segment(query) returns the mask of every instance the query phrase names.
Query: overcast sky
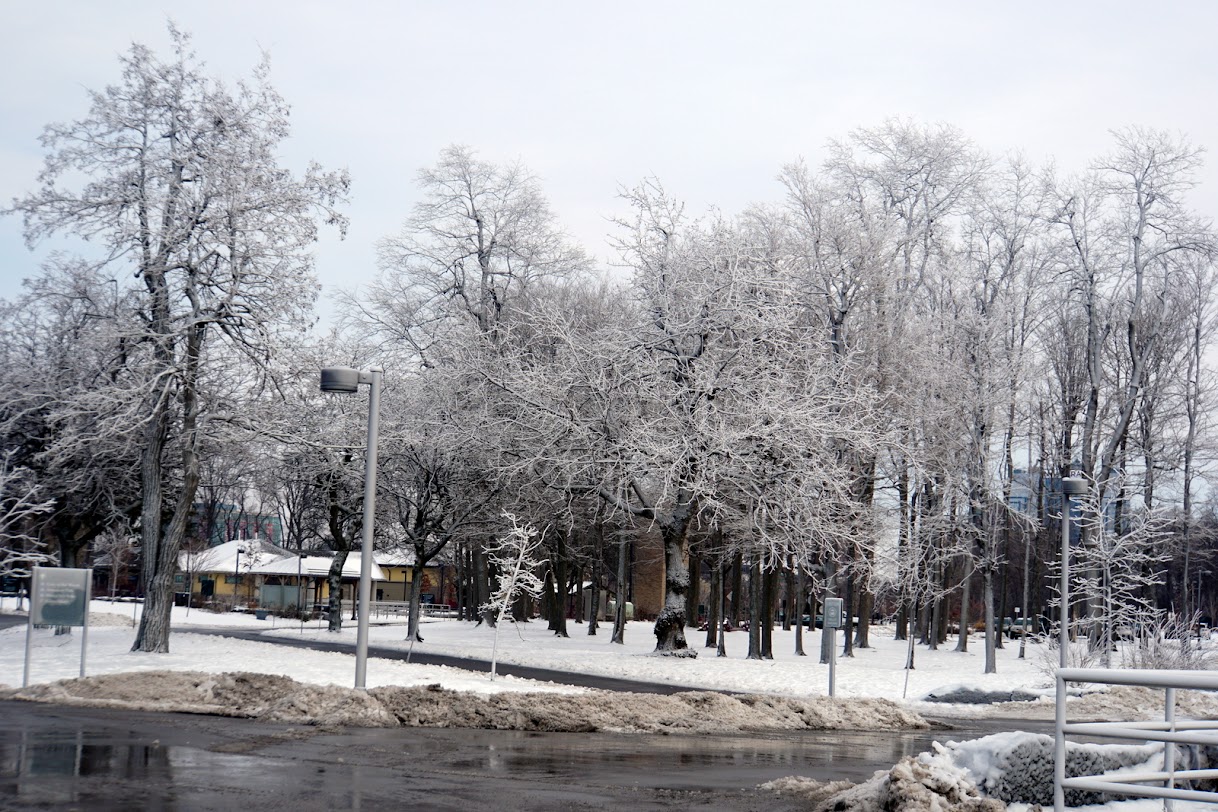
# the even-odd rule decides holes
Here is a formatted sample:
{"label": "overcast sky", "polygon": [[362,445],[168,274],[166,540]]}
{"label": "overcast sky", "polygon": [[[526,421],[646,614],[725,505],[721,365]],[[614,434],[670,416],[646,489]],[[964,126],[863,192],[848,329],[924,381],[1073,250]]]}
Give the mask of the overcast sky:
{"label": "overcast sky", "polygon": [[[468,144],[493,161],[521,160],[538,174],[562,225],[596,257],[609,259],[607,218],[621,209],[616,190],[653,174],[695,214],[715,205],[727,213],[782,195],[774,179],[782,165],[802,156],[814,166],[823,159],[825,141],[897,116],[952,124],[994,154],[1020,148],[1037,163],[1051,156],[1071,171],[1110,147],[1109,129],[1133,123],[1180,131],[1201,147],[1218,148],[1218,2],[1086,2],[1022,3],[906,2],[493,2],[193,2],[0,0],[0,202],[32,189],[43,156],[36,138],[45,123],[80,118],[87,110],[85,88],[99,89],[119,76],[116,56],[136,40],[167,54],[166,19],[193,33],[196,50],[215,74],[231,79],[248,74],[264,49],[272,56],[273,82],[293,108],[293,135],[283,161],[299,170],[309,158],[352,172],[351,228],[344,244],[329,234],[318,250],[318,268],[325,288],[351,287],[375,275],[374,244],[396,229],[417,198],[414,175],[450,143]],[[27,252],[16,217],[0,217],[0,296],[13,297],[50,246]],[[1208,217],[1218,213],[1218,188],[1211,154],[1193,202]]]}

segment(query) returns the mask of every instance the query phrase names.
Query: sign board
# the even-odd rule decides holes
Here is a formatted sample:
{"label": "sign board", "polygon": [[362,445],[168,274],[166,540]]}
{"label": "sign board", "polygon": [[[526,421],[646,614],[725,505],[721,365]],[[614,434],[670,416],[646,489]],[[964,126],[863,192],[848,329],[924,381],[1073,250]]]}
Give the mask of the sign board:
{"label": "sign board", "polygon": [[823,626],[828,629],[829,628],[835,629],[844,627],[844,602],[842,598],[826,598],[824,602],[823,613]]}
{"label": "sign board", "polygon": [[34,625],[85,626],[87,616],[91,570],[35,567],[31,607],[31,621]]}
{"label": "sign board", "polygon": [[88,612],[91,595],[91,583],[92,571],[88,569],[77,569],[34,567],[25,648],[25,656],[22,687],[28,687],[30,674],[32,642],[35,626],[82,626],[80,668],[80,678],[85,677],[85,671],[88,628]]}

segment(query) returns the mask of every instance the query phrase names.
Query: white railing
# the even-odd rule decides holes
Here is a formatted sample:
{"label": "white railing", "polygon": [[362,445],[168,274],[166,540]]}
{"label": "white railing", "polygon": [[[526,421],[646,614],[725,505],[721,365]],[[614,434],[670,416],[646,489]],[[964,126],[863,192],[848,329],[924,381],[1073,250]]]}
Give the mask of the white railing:
{"label": "white railing", "polygon": [[[1176,689],[1218,691],[1218,675],[1211,672],[1165,670],[1127,670],[1069,668],[1057,670],[1057,697],[1065,697],[1065,682],[1162,688],[1165,692],[1163,721],[1118,721],[1068,724],[1065,701],[1059,701],[1056,711],[1054,809],[1059,812],[1065,809],[1064,796],[1067,788],[1139,797],[1163,798],[1166,811],[1171,809],[1171,799],[1218,804],[1218,792],[1179,788],[1176,783],[1218,778],[1218,769],[1176,769],[1176,745],[1218,746],[1218,720],[1176,720]],[[1070,734],[1146,742],[1163,742],[1163,770],[1065,777],[1066,737]]]}
{"label": "white railing", "polygon": [[[372,601],[371,617],[399,617],[404,618],[409,616],[410,606],[409,601]],[[455,611],[452,607],[441,604],[420,604],[420,618],[455,616]]]}

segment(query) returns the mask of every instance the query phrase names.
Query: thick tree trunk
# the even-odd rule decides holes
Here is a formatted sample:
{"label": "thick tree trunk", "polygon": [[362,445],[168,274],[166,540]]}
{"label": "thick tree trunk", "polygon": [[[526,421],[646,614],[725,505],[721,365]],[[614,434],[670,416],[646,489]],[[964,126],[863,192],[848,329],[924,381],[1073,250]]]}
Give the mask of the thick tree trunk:
{"label": "thick tree trunk", "polygon": [[417,642],[423,642],[419,629],[421,617],[421,596],[424,567],[416,555],[415,563],[412,567],[409,600],[409,611],[408,632],[405,640]]}
{"label": "thick tree trunk", "polygon": [[680,495],[677,501],[683,506],[675,511],[675,515],[659,525],[665,553],[665,594],[664,605],[655,624],[654,631],[657,641],[655,652],[663,654],[696,657],[696,651],[689,649],[684,633],[685,621],[685,596],[689,587],[689,575],[686,565],[687,531],[693,508],[688,496]]}
{"label": "thick tree trunk", "polygon": [[342,573],[348,554],[347,549],[341,549],[336,552],[331,564],[327,579],[329,592],[328,599],[328,632],[341,632],[342,622]]}
{"label": "thick tree trunk", "polygon": [[626,586],[628,558],[628,537],[625,528],[622,528],[620,537],[618,553],[616,581],[616,595],[614,625],[611,639],[611,643],[624,644],[624,632],[626,620],[626,605],[627,601]]}
{"label": "thick tree trunk", "polygon": [[[132,650],[165,653],[169,652],[170,617],[173,605],[174,579],[178,566],[178,556],[187,528],[199,482],[199,462],[196,452],[199,407],[197,386],[200,362],[207,325],[202,323],[192,327],[187,337],[179,395],[182,412],[182,477],[172,517],[155,545],[155,560],[150,580],[146,585],[141,623]],[[158,526],[161,514],[158,509]],[[159,473],[159,464],[154,466]]]}

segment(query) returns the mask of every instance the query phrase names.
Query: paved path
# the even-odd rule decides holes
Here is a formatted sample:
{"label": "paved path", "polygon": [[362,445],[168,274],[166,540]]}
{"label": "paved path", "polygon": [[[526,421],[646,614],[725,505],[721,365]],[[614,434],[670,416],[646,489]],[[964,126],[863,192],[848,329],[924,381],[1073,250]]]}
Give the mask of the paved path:
{"label": "paved path", "polygon": [[[496,669],[498,674],[596,689],[668,695],[688,691],[704,690],[698,688],[568,672],[499,662]],[[354,642],[299,639],[277,635],[266,635],[261,631],[229,627],[176,627],[173,632],[214,635],[302,648],[354,655]],[[368,656],[428,665],[440,665],[489,674],[491,661],[424,652],[416,648],[413,654],[403,649],[370,645]]]}

